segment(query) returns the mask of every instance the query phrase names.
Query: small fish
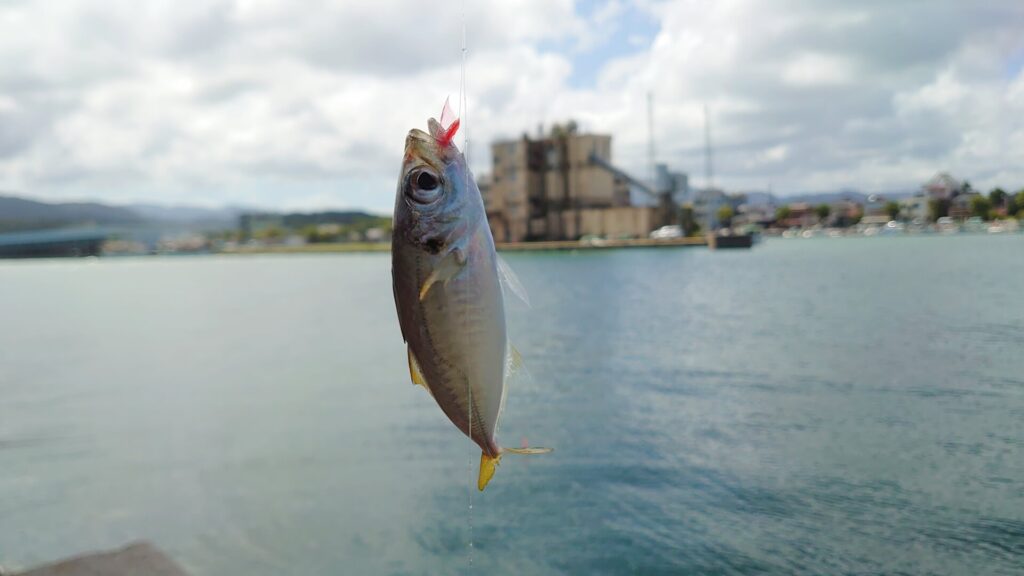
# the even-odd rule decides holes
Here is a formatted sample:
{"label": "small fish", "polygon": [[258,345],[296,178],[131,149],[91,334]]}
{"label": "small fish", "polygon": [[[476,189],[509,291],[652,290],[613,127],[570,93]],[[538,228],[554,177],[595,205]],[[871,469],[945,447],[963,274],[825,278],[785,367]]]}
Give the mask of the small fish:
{"label": "small fish", "polygon": [[505,277],[508,289],[526,299],[520,284],[497,255],[478,187],[453,139],[459,127],[446,101],[440,122],[432,118],[428,122],[429,134],[415,128],[408,133],[395,203],[392,248],[392,271],[395,302],[402,334],[407,344],[407,360],[412,381],[428,390],[450,421],[482,449],[477,489],[482,491],[493,476],[503,452],[530,454],[549,452],[546,448],[502,448],[494,438],[507,393],[507,381],[522,366],[519,355],[507,340],[503,294],[500,277]]}

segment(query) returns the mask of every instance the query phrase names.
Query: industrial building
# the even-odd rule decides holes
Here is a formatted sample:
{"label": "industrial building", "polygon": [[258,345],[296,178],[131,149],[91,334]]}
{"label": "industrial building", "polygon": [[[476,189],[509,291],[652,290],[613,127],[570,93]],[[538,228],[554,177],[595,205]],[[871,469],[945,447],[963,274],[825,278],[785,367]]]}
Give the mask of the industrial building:
{"label": "industrial building", "polygon": [[[489,178],[480,182],[488,220],[496,242],[517,242],[537,240],[568,240],[593,235],[615,238],[647,237],[650,231],[672,220],[676,211],[670,195],[656,206],[640,206],[631,201],[631,188],[657,198],[653,188],[614,167],[611,161],[611,135],[578,134],[575,125],[571,123],[565,127],[555,127],[549,135],[534,140],[525,135],[517,140],[499,141],[492,144],[493,170]],[[669,179],[667,171],[661,178],[674,188],[678,182],[686,183],[685,175],[673,175]]]}

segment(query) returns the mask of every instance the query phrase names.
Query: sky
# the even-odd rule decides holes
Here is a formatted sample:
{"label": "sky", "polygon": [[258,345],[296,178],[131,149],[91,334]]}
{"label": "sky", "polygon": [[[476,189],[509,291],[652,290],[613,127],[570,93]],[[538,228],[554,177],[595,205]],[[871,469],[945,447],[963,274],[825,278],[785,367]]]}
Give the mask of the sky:
{"label": "sky", "polygon": [[693,185],[705,185],[703,154],[705,107],[711,124],[715,184],[729,191],[770,190],[778,195],[850,189],[872,192],[914,189],[937,171],[948,171],[980,188],[1024,189],[1024,3],[1019,0],[964,1],[714,0],[602,0],[406,1],[162,0],[48,1],[0,0],[0,191],[51,201],[91,199],[113,203],[231,205],[294,210],[361,208],[383,213],[391,211],[406,132],[439,115],[446,97],[459,98],[463,29],[465,22],[468,153],[475,174],[489,172],[491,142],[575,118],[584,130],[613,135],[613,162],[638,175],[648,174],[647,93],[652,94],[656,161],[690,174]]}

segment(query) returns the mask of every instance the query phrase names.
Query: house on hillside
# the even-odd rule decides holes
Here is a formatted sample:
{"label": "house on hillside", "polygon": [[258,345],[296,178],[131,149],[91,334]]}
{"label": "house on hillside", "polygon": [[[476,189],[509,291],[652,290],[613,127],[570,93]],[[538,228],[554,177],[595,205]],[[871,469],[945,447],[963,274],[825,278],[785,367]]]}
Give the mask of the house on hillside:
{"label": "house on hillside", "polygon": [[949,211],[948,216],[956,220],[964,220],[972,216],[972,203],[974,199],[983,196],[979,193],[970,190],[970,192],[962,193],[955,195],[950,202]]}
{"label": "house on hillside", "polygon": [[787,228],[798,227],[803,227],[805,228],[813,226],[818,223],[818,218],[814,208],[810,203],[804,202],[796,202],[788,205],[789,213],[788,217],[780,222],[782,226]]}
{"label": "house on hillside", "polygon": [[732,224],[735,228],[748,225],[754,225],[766,227],[772,224],[775,220],[775,206],[770,204],[755,204],[745,203],[738,206],[736,210],[736,215],[733,219]]}
{"label": "house on hillside", "polygon": [[886,217],[886,219],[881,222],[888,222],[888,213],[886,209],[887,208],[888,200],[883,196],[876,194],[871,194],[864,203],[863,214],[865,218],[876,218]]}
{"label": "house on hillside", "polygon": [[960,181],[954,178],[946,172],[940,172],[923,184],[921,190],[924,195],[930,199],[943,200],[950,200],[961,192],[963,185]]}
{"label": "house on hillside", "polygon": [[929,198],[924,195],[917,195],[912,197],[900,200],[900,216],[902,219],[914,222],[925,222],[929,217]]}
{"label": "house on hillside", "polygon": [[840,200],[831,204],[831,209],[828,224],[831,226],[849,226],[862,216],[862,209],[860,205],[850,200]]}

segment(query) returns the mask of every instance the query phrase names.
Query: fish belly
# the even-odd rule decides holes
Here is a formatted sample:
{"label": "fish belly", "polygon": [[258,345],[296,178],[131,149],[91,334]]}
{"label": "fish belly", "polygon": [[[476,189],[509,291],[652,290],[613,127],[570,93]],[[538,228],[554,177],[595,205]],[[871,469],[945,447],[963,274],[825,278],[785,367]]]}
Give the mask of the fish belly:
{"label": "fish belly", "polygon": [[[418,306],[421,316],[419,337],[410,340],[410,344],[435,399],[442,410],[455,426],[480,446],[487,455],[497,456],[499,452],[494,436],[498,421],[504,384],[504,372],[507,343],[503,301],[494,263],[485,254],[471,252],[465,269],[445,284],[430,290]],[[472,432],[468,425],[472,417]]]}

